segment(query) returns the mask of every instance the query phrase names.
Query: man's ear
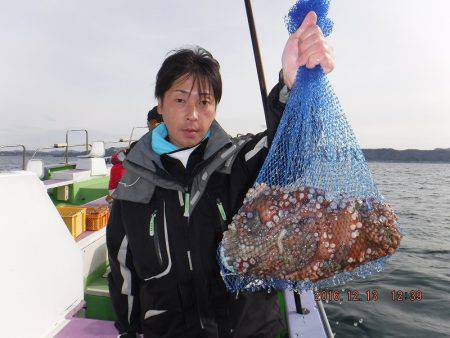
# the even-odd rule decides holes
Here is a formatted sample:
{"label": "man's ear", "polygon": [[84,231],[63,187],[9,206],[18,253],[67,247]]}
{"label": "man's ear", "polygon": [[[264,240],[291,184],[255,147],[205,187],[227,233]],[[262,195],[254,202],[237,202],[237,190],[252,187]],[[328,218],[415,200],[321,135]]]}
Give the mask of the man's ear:
{"label": "man's ear", "polygon": [[160,115],[162,115],[161,108],[162,104],[162,100],[159,98],[157,99],[158,103],[157,108],[157,113]]}

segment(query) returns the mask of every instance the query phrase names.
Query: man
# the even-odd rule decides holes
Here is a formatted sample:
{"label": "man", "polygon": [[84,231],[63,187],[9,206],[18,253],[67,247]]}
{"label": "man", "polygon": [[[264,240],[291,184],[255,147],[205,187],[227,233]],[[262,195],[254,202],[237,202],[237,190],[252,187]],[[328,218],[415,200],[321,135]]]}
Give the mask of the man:
{"label": "man", "polygon": [[127,171],[113,195],[115,199],[107,231],[107,241],[111,271],[109,278],[110,293],[117,317],[116,325],[121,337],[135,337],[138,332],[144,333],[144,337],[274,337],[282,330],[283,325],[275,292],[242,293],[236,296],[227,291],[220,275],[216,255],[217,246],[231,218],[238,210],[248,189],[252,186],[267,154],[269,144],[277,128],[289,91],[295,80],[298,67],[305,65],[310,68],[320,64],[327,73],[335,67],[328,46],[317,24],[317,16],[311,12],[296,33],[290,37],[283,52],[281,81],[269,94],[270,114],[268,118],[268,130],[259,134],[230,138],[215,120],[216,108],[221,98],[222,86],[218,63],[209,52],[201,48],[178,50],[166,58],[157,75],[155,94],[158,101],[157,109],[164,122],[140,139],[123,164]]}
{"label": "man", "polygon": [[155,106],[148,112],[147,117],[147,124],[149,131],[150,131],[155,128],[158,124],[162,122],[162,118],[160,114],[158,114],[157,107],[158,106]]}

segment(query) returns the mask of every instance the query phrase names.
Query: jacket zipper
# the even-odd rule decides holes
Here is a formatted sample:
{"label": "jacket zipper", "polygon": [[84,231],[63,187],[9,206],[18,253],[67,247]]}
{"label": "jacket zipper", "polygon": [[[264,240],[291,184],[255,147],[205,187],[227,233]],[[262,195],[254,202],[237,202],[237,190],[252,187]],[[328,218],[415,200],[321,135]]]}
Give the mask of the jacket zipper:
{"label": "jacket zipper", "polygon": [[190,196],[189,192],[187,192],[185,193],[184,204],[184,217],[187,217],[188,219],[188,224],[189,222],[189,216],[190,210],[189,205],[190,201]]}
{"label": "jacket zipper", "polygon": [[[185,191],[184,210],[184,215],[187,219],[187,230],[186,228],[187,232],[190,226],[190,198],[189,187],[185,187]],[[198,297],[196,297],[197,299],[196,303],[197,311],[199,316],[199,320],[201,328],[204,329],[204,319],[201,313],[199,304]],[[190,244],[189,246],[189,250],[187,253],[189,262],[189,266],[191,275],[192,275],[193,267],[191,257]],[[194,287],[196,295],[198,292],[198,290],[196,290],[195,284],[195,280],[194,282]]]}
{"label": "jacket zipper", "polygon": [[158,261],[158,262],[161,267],[163,263],[162,260],[162,254],[159,239],[159,234],[157,226],[155,225],[156,211],[151,215],[151,217],[149,227],[149,236],[153,238],[155,251]]}
{"label": "jacket zipper", "polygon": [[217,209],[218,209],[219,216],[222,232],[226,231],[227,229],[226,223],[227,219],[227,217],[222,203],[220,199],[218,197],[216,200]]}
{"label": "jacket zipper", "polygon": [[154,220],[156,216],[156,210],[151,216],[150,222],[149,225],[149,236],[152,237],[154,236]]}
{"label": "jacket zipper", "polygon": [[[166,250],[167,264],[165,270],[158,274],[145,279],[146,282],[153,279],[157,279],[165,276],[169,274],[171,270],[172,266],[172,262],[170,252],[170,247],[168,234],[167,225],[166,210],[165,203],[163,203],[163,219],[164,223],[163,228],[163,235],[162,239],[164,240],[164,245]],[[159,256],[162,262],[162,257],[161,250],[156,250],[156,248],[160,248],[160,244],[158,240],[157,245],[155,242],[155,250],[157,257],[159,252]],[[159,231],[162,229],[158,229],[155,225],[157,224],[153,223],[153,237],[155,240],[155,234],[157,238]],[[149,226],[149,233],[152,227]]]}

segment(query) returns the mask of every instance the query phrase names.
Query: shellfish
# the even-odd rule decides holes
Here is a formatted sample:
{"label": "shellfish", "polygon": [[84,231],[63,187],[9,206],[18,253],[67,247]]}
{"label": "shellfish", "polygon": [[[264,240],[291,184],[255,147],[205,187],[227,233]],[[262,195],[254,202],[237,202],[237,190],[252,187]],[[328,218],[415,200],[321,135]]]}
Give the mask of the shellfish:
{"label": "shellfish", "polygon": [[[222,244],[226,266],[231,267],[235,273],[264,279],[271,278],[298,281],[308,280],[313,282],[331,277],[343,271],[352,271],[358,266],[394,253],[399,246],[402,236],[397,226],[397,218],[393,210],[388,204],[375,200],[365,200],[344,198],[339,201],[330,200],[323,191],[307,187],[301,187],[294,190],[285,189],[278,186],[272,187],[263,184],[256,187],[247,194],[241,212],[233,218],[233,226],[224,233]],[[291,203],[279,203],[287,200]]]}

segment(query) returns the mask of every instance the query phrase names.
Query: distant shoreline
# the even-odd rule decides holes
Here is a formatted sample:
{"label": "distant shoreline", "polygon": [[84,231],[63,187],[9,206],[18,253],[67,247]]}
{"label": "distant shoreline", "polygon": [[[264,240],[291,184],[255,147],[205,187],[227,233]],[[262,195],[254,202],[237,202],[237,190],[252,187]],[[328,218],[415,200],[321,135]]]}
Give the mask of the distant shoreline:
{"label": "distant shoreline", "polygon": [[398,150],[387,148],[382,148],[380,149],[363,149],[363,152],[367,161],[370,162],[387,162],[410,163],[450,163],[450,149],[442,149],[438,148],[433,150],[422,150],[412,149],[402,150]]}
{"label": "distant shoreline", "polygon": [[426,161],[410,160],[406,160],[402,161],[398,160],[367,160],[368,163],[383,163],[402,164],[410,163],[423,164],[450,164],[450,161]]}
{"label": "distant shoreline", "polygon": [[[397,150],[389,148],[381,148],[379,149],[363,149],[364,156],[368,162],[395,163],[450,163],[450,148],[446,149],[422,150],[413,149],[401,150]],[[58,150],[42,153],[38,153],[36,157],[43,156],[64,157],[64,151]],[[23,152],[14,150],[12,151],[0,151],[0,156],[21,156]],[[77,151],[69,151],[69,157],[75,157],[86,153],[85,152]],[[110,156],[116,152],[118,148],[107,148],[105,156]],[[32,151],[27,151],[26,154],[27,158],[31,157],[34,152]]]}

